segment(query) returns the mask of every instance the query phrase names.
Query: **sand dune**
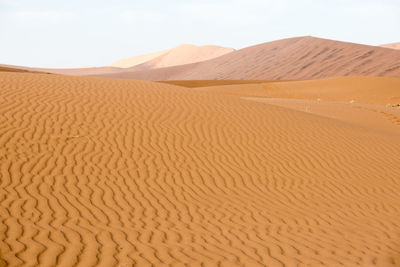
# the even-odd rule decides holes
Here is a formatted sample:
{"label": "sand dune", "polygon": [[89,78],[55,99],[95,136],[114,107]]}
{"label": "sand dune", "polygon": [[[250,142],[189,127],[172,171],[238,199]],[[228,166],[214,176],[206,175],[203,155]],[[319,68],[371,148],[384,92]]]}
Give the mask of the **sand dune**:
{"label": "sand dune", "polygon": [[10,67],[7,65],[0,65],[0,72],[14,72],[31,73],[40,73],[42,72],[35,71],[31,71],[19,68],[11,67]]}
{"label": "sand dune", "polygon": [[[400,181],[400,126],[384,129],[374,128],[371,120],[369,127],[302,111],[258,102],[214,90],[197,89],[140,81],[4,72],[0,72],[0,184],[0,256],[3,265],[50,266],[133,266],[192,264],[196,266],[341,266],[400,266]],[[389,120],[386,116],[370,116],[370,111],[359,109],[358,116],[365,114],[377,122]],[[394,125],[400,118],[392,118]]]}
{"label": "sand dune", "polygon": [[22,67],[22,68],[33,71],[48,72],[48,73],[59,74],[77,76],[81,76],[98,75],[114,73],[122,72],[124,69],[112,67],[100,67],[78,68],[61,69],[43,68],[28,68]]}
{"label": "sand dune", "polygon": [[[204,46],[184,45],[150,54],[120,60],[107,67],[63,69],[33,68],[13,66],[5,66],[27,70],[78,76],[92,76],[156,81],[167,80],[281,80],[318,79],[330,77],[362,75],[363,76],[377,76],[400,77],[400,50],[342,42],[312,37],[297,37],[262,44],[235,51],[230,48],[215,46]],[[395,48],[397,44],[389,44],[390,47]]]}
{"label": "sand dune", "polygon": [[[202,83],[199,81],[195,82],[201,90],[221,93],[227,95],[231,95],[251,97],[282,98],[290,98],[316,100],[341,101],[347,103],[351,101],[358,103],[374,104],[375,105],[400,104],[400,78],[392,77],[353,77],[330,78],[318,80],[290,81],[272,81],[261,83],[237,84],[233,83],[223,86],[208,86],[208,82],[203,83],[207,86],[199,87]],[[190,86],[191,81],[187,81]],[[174,83],[178,83],[176,80]],[[183,85],[186,83],[180,83]],[[230,83],[230,81],[225,82]]]}
{"label": "sand dune", "polygon": [[379,45],[382,47],[394,49],[398,49],[399,51],[400,47],[400,42],[398,43],[394,43]]}
{"label": "sand dune", "polygon": [[215,86],[234,85],[238,85],[244,84],[242,85],[253,84],[260,84],[270,82],[275,82],[277,81],[257,80],[174,80],[170,81],[159,81],[166,84],[168,84],[175,85],[190,88],[206,87]]}
{"label": "sand dune", "polygon": [[135,56],[133,57],[120,59],[112,63],[110,66],[114,67],[123,68],[127,68],[135,66],[144,63],[160,56],[164,54],[169,52],[171,49],[167,49],[165,50],[159,51],[142,55]]}
{"label": "sand dune", "polygon": [[205,61],[211,59],[216,58],[223,55],[228,54],[234,51],[234,49],[217,46],[199,46],[187,44],[178,46],[172,49],[160,56],[142,64],[135,67],[135,70],[142,70],[160,68],[182,65]]}
{"label": "sand dune", "polygon": [[179,65],[183,65],[193,63],[200,62],[218,57],[234,51],[234,49],[230,48],[223,47],[217,46],[199,46],[187,44],[183,44],[174,48],[146,55],[144,57],[140,56],[131,58],[114,63],[112,66],[121,67],[136,67],[132,70],[142,70],[175,66]]}
{"label": "sand dune", "polygon": [[312,37],[300,37],[280,40],[242,49],[214,59],[200,63],[168,68],[103,75],[103,77],[109,77],[148,80],[212,80],[216,79],[239,80],[277,80],[311,79],[341,76],[358,75],[369,76],[400,76],[400,51],[378,47],[329,40]]}
{"label": "sand dune", "polygon": [[23,70],[44,72],[58,74],[77,76],[101,76],[104,74],[108,74],[123,73],[129,71],[147,70],[155,68],[160,68],[199,62],[215,58],[234,51],[234,49],[217,46],[200,46],[185,44],[174,48],[152,53],[119,60],[109,66],[103,67],[74,68],[64,69],[40,68],[36,68],[20,66],[10,66],[2,65],[5,67],[10,67]]}
{"label": "sand dune", "polygon": [[87,76],[92,75],[109,74],[111,73],[125,71],[125,69],[118,68],[112,67],[100,67],[78,68],[67,68],[63,69],[45,68],[38,68],[22,66],[18,66],[10,65],[0,64],[0,68],[6,68],[23,71],[34,72],[40,72],[58,74],[77,76]]}
{"label": "sand dune", "polygon": [[367,128],[372,131],[376,130],[381,131],[398,134],[400,125],[400,109],[398,108],[386,107],[360,103],[353,103],[336,101],[316,100],[312,100],[288,98],[274,98],[252,97],[246,97],[245,99],[269,104],[292,109],[329,118],[348,123],[355,126],[359,126]]}

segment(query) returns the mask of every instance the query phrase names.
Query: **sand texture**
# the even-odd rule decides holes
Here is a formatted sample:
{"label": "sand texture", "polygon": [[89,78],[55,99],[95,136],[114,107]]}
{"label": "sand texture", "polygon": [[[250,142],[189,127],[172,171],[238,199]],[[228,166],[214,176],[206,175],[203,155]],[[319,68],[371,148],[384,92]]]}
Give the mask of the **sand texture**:
{"label": "sand texture", "polygon": [[[400,266],[400,120],[394,108],[387,108],[388,116],[382,113],[384,105],[371,104],[358,108],[322,99],[320,103],[299,102],[275,99],[275,103],[258,96],[231,94],[217,88],[188,88],[153,82],[8,72],[0,72],[0,266],[183,266]],[[367,116],[369,122],[357,122],[356,116]],[[355,110],[352,118],[342,119]],[[310,106],[308,111],[303,110],[304,103]]]}
{"label": "sand texture", "polygon": [[101,75],[104,77],[125,78],[129,79],[150,80],[233,80],[282,80],[305,79],[316,79],[339,76],[361,75],[366,76],[400,76],[400,51],[392,49],[329,40],[312,37],[299,37],[280,40],[242,49],[214,59],[199,63],[158,69],[115,73]]}

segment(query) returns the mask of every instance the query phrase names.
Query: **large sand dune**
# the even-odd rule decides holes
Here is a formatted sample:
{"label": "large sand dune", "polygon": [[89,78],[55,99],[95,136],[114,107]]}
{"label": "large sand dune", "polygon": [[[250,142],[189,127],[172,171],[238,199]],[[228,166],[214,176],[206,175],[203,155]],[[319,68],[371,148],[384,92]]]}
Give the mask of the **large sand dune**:
{"label": "large sand dune", "polygon": [[116,73],[102,76],[107,77],[149,80],[212,80],[216,79],[253,80],[265,80],[312,79],[339,76],[359,75],[390,76],[400,76],[400,51],[384,48],[329,40],[311,37],[298,37],[266,43],[251,47],[245,48],[205,62],[174,67],[140,71]]}
{"label": "large sand dune", "polygon": [[[362,75],[367,76],[379,76],[400,77],[400,50],[336,41],[312,37],[297,37],[270,42],[238,50],[217,46],[206,46],[184,45],[150,54],[119,60],[110,66],[102,67],[63,69],[33,68],[12,66],[7,66],[26,70],[78,76],[92,76],[156,81],[167,80],[277,80],[318,79],[330,77]],[[390,44],[390,48],[396,48],[395,44]]]}
{"label": "large sand dune", "polygon": [[[371,120],[367,126],[348,121],[324,116],[320,109],[314,114],[291,107],[281,107],[227,94],[219,90],[187,88],[158,83],[112,79],[0,72],[0,213],[0,257],[3,265],[18,266],[95,266],[158,266],[191,264],[195,266],[391,266],[400,265],[400,128],[395,112],[390,120],[392,127],[380,129],[381,121],[387,122],[388,117],[378,112],[376,116],[370,116],[371,111],[365,110]],[[364,116],[361,107],[357,114]]]}

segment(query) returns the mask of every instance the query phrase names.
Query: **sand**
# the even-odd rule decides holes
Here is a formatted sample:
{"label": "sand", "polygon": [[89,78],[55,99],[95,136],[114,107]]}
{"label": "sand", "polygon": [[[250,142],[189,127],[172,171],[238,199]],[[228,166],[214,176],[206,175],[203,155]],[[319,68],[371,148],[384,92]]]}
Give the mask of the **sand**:
{"label": "sand", "polygon": [[108,74],[117,72],[126,71],[125,69],[112,67],[98,67],[76,68],[65,68],[61,69],[47,68],[40,68],[21,66],[10,65],[0,64],[0,69],[1,67],[0,71],[4,71],[2,70],[1,69],[11,69],[18,70],[21,72],[27,71],[28,72],[38,72],[58,74],[76,76],[84,76],[95,75]]}
{"label": "sand", "polygon": [[[389,104],[400,104],[400,77],[361,77],[354,76],[350,77],[346,77],[330,78],[318,80],[278,81],[258,82],[241,84],[234,81],[226,81],[227,85],[215,85],[209,86],[209,82],[196,82],[198,90],[217,92],[228,95],[255,97],[278,98],[290,98],[316,100],[319,99],[323,100],[348,102],[352,101],[359,103],[371,104],[385,106]],[[191,84],[191,81],[186,81],[186,84]],[[179,81],[175,81],[172,83],[179,83]]]}
{"label": "sand", "polygon": [[173,80],[171,81],[160,81],[160,82],[173,85],[181,86],[189,88],[209,87],[214,86],[234,85],[243,84],[245,85],[250,84],[260,84],[270,82],[277,82],[273,80],[272,81],[262,80]]}
{"label": "sand", "polygon": [[382,47],[394,49],[398,49],[399,51],[400,47],[400,42],[396,43],[392,43],[380,45]]}
{"label": "sand", "polygon": [[235,51],[234,49],[215,45],[208,45],[200,46],[188,44],[184,44],[173,48],[164,50],[157,52],[133,57],[119,60],[110,65],[113,66],[123,68],[133,68],[128,71],[135,71],[140,70],[162,68],[193,63],[200,62],[218,57]]}
{"label": "sand", "polygon": [[[328,99],[319,101],[327,108],[316,110],[314,102],[310,113],[300,109],[303,103],[289,103],[276,99],[281,105],[259,102],[261,97],[250,99],[244,94],[229,94],[217,88],[188,88],[152,82],[7,72],[0,72],[0,219],[0,257],[3,265],[23,266],[150,266],[180,265],[207,266],[400,266],[400,141],[399,117],[389,119],[383,114],[360,108],[346,107]],[[368,122],[356,123],[355,116],[370,118]],[[342,120],[354,110],[358,111],[351,119]],[[325,115],[327,110],[336,111],[331,117]],[[393,109],[388,109],[393,116],[399,116]]]}
{"label": "sand", "polygon": [[[183,45],[173,48],[153,53],[120,60],[108,66],[101,67],[63,69],[33,68],[14,66],[9,67],[42,72],[79,76],[91,76],[155,81],[178,80],[288,80],[321,79],[331,77],[356,76],[371,76],[400,77],[400,50],[324,39],[307,36],[279,40],[237,50],[218,46],[207,46]],[[394,49],[396,44],[389,44]]]}
{"label": "sand", "polygon": [[188,64],[206,61],[212,59],[219,57],[223,55],[228,54],[235,50],[231,48],[222,47],[218,46],[199,46],[187,44],[183,44],[170,50],[162,55],[140,65],[136,66],[135,70],[141,70],[161,68],[169,67]]}
{"label": "sand", "polygon": [[128,58],[119,59],[111,64],[109,65],[113,67],[124,68],[128,68],[147,62],[164,54],[169,52],[172,49],[168,49],[164,50],[151,53],[135,56]]}
{"label": "sand", "polygon": [[306,79],[317,79],[341,76],[377,76],[400,77],[400,51],[391,49],[330,40],[312,37],[297,37],[270,42],[238,50],[228,54],[203,62],[181,66],[138,71],[136,70],[111,74],[103,74],[102,77],[108,77],[157,81],[164,80],[283,80]]}
{"label": "sand", "polygon": [[187,64],[201,62],[208,60],[233,52],[235,49],[218,46],[209,45],[207,46],[200,46],[185,44],[176,47],[148,54],[140,55],[134,57],[118,60],[109,66],[99,67],[75,68],[58,69],[46,68],[36,68],[20,66],[14,66],[0,65],[1,66],[24,70],[50,73],[77,76],[98,76],[129,72],[143,70],[148,70],[157,68],[161,68]]}
{"label": "sand", "polygon": [[0,65],[0,72],[11,72],[28,73],[40,73],[36,71],[31,71],[23,69],[11,67],[3,65]]}
{"label": "sand", "polygon": [[[146,70],[160,68],[182,65],[206,61],[232,52],[234,51],[234,49],[225,47],[208,45],[209,46],[199,46],[188,44],[184,44],[173,48],[144,56],[146,57],[142,59],[142,56],[130,58],[118,63],[112,65],[119,67],[130,67],[130,71]],[[139,58],[141,62],[138,61]]]}

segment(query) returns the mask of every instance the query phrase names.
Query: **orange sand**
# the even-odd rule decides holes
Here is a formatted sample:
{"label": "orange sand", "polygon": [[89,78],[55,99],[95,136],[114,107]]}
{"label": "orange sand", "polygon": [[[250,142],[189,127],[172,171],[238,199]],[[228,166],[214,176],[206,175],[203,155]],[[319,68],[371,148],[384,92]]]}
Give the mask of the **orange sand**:
{"label": "orange sand", "polygon": [[[400,265],[400,127],[394,111],[391,119],[378,112],[372,117],[370,110],[359,108],[355,116],[369,116],[370,122],[355,123],[356,119],[341,120],[356,109],[347,106],[337,115],[325,116],[326,110],[307,112],[280,99],[281,107],[243,98],[245,94],[228,95],[222,88],[187,88],[158,83],[112,79],[73,77],[52,75],[0,72],[0,246],[1,265],[52,266],[150,266],[178,265],[209,266],[389,266]],[[328,110],[342,109],[341,104],[326,102]],[[300,92],[307,94],[305,87],[298,86]],[[326,95],[319,105],[325,105]]]}

